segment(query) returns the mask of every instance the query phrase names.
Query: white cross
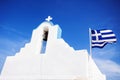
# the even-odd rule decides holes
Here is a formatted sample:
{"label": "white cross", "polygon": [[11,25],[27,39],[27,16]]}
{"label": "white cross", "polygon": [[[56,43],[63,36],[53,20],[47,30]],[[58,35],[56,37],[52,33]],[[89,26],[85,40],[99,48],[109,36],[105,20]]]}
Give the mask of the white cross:
{"label": "white cross", "polygon": [[48,21],[52,20],[52,17],[51,16],[47,16],[49,17],[44,20]]}
{"label": "white cross", "polygon": [[94,30],[95,31],[96,41],[100,40],[99,39],[99,35],[100,37],[101,33],[97,33],[97,32],[98,31]]}

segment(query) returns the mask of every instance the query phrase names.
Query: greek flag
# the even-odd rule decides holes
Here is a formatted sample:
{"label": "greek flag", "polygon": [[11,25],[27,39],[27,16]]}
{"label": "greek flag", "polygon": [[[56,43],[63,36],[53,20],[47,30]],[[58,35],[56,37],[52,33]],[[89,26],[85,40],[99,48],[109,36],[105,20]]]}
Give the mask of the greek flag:
{"label": "greek flag", "polygon": [[116,37],[112,30],[104,29],[100,30],[91,30],[91,35],[92,37],[91,38],[92,40],[91,45],[93,49],[95,47],[102,48],[108,43],[112,43],[117,41]]}

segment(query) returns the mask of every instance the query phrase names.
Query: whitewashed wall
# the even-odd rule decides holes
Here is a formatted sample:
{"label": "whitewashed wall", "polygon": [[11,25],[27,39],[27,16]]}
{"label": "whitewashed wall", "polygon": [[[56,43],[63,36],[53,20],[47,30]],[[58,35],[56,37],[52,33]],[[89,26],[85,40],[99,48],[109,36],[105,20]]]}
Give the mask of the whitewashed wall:
{"label": "whitewashed wall", "polygon": [[[8,56],[7,58],[1,74],[0,79],[1,80],[30,80],[49,79],[68,79],[72,79],[83,80],[81,79],[88,80],[105,80],[105,77],[99,70],[92,59],[90,58],[89,58],[87,50],[78,50],[76,51],[71,47],[61,38],[60,39],[61,34],[61,30],[59,26],[60,25],[53,25],[52,23],[48,22],[43,22],[43,23],[39,25],[37,29],[33,30],[31,41],[24,46],[26,47],[21,48],[20,52],[16,53],[16,55],[14,56]],[[43,32],[46,28],[49,31],[48,36],[47,44],[46,48],[46,52],[43,54],[40,53],[42,45]],[[96,75],[91,77],[91,73],[93,76],[95,72]],[[94,73],[91,72],[95,71],[94,72]],[[100,78],[97,77],[99,76]]]}

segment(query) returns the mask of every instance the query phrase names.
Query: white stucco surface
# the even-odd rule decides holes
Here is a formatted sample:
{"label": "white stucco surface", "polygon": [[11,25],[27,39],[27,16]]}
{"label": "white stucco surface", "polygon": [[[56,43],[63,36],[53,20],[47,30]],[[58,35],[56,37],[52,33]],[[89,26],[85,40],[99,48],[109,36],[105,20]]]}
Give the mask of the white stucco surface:
{"label": "white stucco surface", "polygon": [[[0,78],[0,80],[43,80],[47,79],[64,80],[66,79],[71,80],[106,80],[104,74],[102,74],[96,65],[92,58],[89,57],[87,50],[75,50],[66,43],[61,37],[61,30],[59,26],[60,25],[54,25],[50,22],[44,22],[40,24],[37,29],[34,29],[32,34],[31,41],[24,46],[24,47],[19,50],[21,51],[15,54],[17,55],[13,56],[8,56],[5,62]],[[48,37],[47,42],[46,49],[45,53],[40,53],[43,46],[42,44],[44,31],[48,31]]]}

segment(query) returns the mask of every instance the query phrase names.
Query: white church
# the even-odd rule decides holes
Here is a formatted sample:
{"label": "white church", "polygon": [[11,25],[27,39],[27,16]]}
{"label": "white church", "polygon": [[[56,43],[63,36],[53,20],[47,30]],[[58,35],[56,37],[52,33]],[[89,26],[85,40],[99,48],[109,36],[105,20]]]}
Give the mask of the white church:
{"label": "white church", "polygon": [[61,39],[61,34],[62,30],[60,29],[59,25],[55,25],[49,20],[53,19],[49,16],[46,20],[47,21],[42,22],[37,28],[33,30],[32,36],[30,42],[26,44],[25,45],[24,47],[19,50],[21,51],[15,54],[17,55],[13,56],[8,56],[3,67],[0,77],[0,80],[106,80],[106,76],[103,74],[101,72],[98,68],[94,61],[89,55],[87,51],[88,50],[75,50],[66,43],[62,37]]}

